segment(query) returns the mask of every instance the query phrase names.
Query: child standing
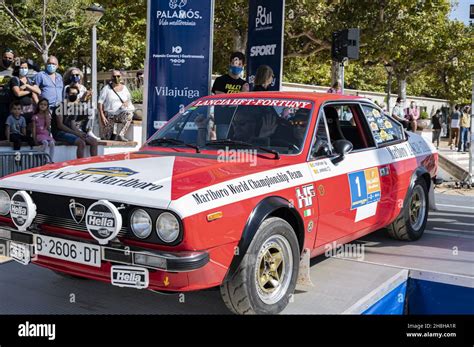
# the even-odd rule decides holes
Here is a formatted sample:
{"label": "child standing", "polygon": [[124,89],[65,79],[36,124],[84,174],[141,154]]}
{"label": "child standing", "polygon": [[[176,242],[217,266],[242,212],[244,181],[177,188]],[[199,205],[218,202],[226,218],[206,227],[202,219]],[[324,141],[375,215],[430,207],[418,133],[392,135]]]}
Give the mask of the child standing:
{"label": "child standing", "polygon": [[11,114],[7,119],[5,123],[6,127],[5,129],[5,133],[7,141],[12,142],[14,150],[21,150],[21,142],[23,141],[28,143],[32,150],[35,143],[33,138],[26,136],[26,122],[25,117],[21,116],[22,110],[22,104],[18,101],[16,101],[11,104],[10,110]]}
{"label": "child standing", "polygon": [[41,144],[41,149],[43,152],[48,153],[47,150],[49,147],[49,154],[52,161],[54,161],[55,142],[53,138],[50,134],[51,120],[51,116],[49,110],[49,103],[47,99],[43,99],[39,101],[37,106],[36,113],[32,118],[33,124],[33,138],[35,139],[36,143]]}

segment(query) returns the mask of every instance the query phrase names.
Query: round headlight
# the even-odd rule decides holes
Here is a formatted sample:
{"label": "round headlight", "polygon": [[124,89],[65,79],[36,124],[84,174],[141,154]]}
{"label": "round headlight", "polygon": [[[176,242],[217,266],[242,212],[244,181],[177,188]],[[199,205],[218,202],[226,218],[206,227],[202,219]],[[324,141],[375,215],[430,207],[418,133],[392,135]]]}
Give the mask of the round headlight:
{"label": "round headlight", "polygon": [[143,239],[147,238],[151,234],[152,228],[152,221],[150,215],[145,211],[141,209],[136,209],[132,214],[130,223],[132,231],[138,238]]}
{"label": "round headlight", "polygon": [[4,216],[8,214],[10,209],[10,197],[6,191],[0,190],[0,215]]}
{"label": "round headlight", "polygon": [[156,224],[156,228],[159,238],[165,242],[170,243],[174,242],[179,237],[180,229],[179,223],[177,219],[173,214],[167,212],[163,212],[158,218]]}

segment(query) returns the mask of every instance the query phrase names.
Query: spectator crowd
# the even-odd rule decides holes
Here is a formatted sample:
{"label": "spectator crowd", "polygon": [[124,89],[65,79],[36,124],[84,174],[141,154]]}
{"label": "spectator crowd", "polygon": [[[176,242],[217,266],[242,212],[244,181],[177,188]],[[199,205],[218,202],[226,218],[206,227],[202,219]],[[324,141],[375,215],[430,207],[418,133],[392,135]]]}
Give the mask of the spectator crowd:
{"label": "spectator crowd", "polygon": [[[102,89],[96,105],[93,105],[92,94],[84,84],[84,76],[80,68],[72,67],[66,69],[63,76],[58,72],[59,62],[55,56],[50,56],[41,72],[29,61],[16,56],[12,49],[4,49],[0,63],[0,140],[10,142],[14,150],[19,150],[24,142],[32,148],[37,147],[40,151],[47,152],[54,161],[55,144],[59,142],[77,146],[77,158],[84,158],[86,146],[90,146],[91,157],[97,155],[99,140],[129,141],[125,136],[131,124],[135,110],[130,91],[123,82],[121,70],[112,70],[111,79]],[[97,108],[99,117],[94,116]],[[98,127],[98,134],[93,133]]]}
{"label": "spectator crowd", "polygon": [[[115,69],[111,71],[110,81],[102,88],[96,105],[93,105],[92,92],[85,87],[83,71],[76,67],[67,68],[63,76],[58,72],[59,62],[55,55],[48,58],[43,70],[35,69],[31,62],[15,56],[14,50],[4,49],[0,63],[0,140],[6,140],[10,142],[14,150],[20,150],[22,143],[27,143],[32,149],[36,146],[54,158],[55,144],[59,142],[77,146],[77,158],[84,158],[86,147],[90,146],[91,157],[98,154],[98,140],[111,140],[127,142],[126,133],[131,124],[135,111],[130,91],[124,83],[121,71]],[[230,56],[228,73],[216,79],[211,90],[213,94],[246,92],[247,91],[268,91],[275,82],[274,72],[268,65],[262,65],[257,70],[255,76],[250,77],[253,87],[242,78],[246,58],[243,53],[235,52]],[[431,117],[432,139],[438,148],[443,125],[449,130],[449,146],[460,151],[467,151],[469,146],[470,118],[470,108],[456,105],[445,125],[440,109]],[[410,131],[417,131],[421,111],[413,100],[407,108],[403,100],[399,97],[391,112],[391,116],[398,120]],[[232,114],[217,114],[213,125],[216,138],[221,139]],[[337,80],[327,92],[342,95],[342,82]],[[143,73],[138,73],[137,78],[137,86],[143,85]],[[93,133],[98,127],[98,134]]]}

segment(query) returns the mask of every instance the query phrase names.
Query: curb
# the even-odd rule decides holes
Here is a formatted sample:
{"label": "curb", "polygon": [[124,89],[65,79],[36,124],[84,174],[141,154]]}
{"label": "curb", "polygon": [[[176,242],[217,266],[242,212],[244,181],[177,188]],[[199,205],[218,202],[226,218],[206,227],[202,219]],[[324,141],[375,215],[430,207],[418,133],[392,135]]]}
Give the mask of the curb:
{"label": "curb", "polygon": [[442,154],[438,152],[439,164],[441,167],[454,177],[462,181],[469,178],[469,172],[462,167],[456,163],[452,161],[447,158]]}

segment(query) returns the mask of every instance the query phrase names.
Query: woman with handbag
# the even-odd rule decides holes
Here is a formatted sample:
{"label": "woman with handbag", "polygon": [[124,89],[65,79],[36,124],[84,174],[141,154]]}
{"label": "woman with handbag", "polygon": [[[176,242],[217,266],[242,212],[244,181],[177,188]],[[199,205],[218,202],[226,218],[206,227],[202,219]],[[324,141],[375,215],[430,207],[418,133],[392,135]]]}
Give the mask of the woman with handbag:
{"label": "woman with handbag", "polygon": [[131,95],[127,87],[122,82],[122,76],[121,72],[117,70],[112,70],[112,81],[102,89],[98,102],[98,106],[102,131],[101,138],[105,140],[129,141],[125,136],[126,133],[131,124],[133,117],[134,107],[131,100]]}

